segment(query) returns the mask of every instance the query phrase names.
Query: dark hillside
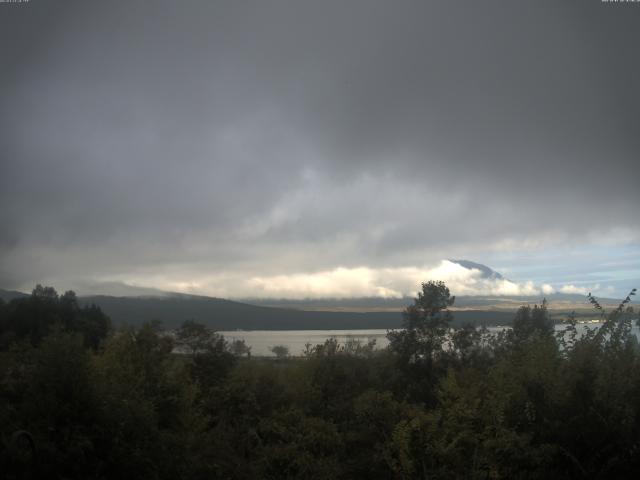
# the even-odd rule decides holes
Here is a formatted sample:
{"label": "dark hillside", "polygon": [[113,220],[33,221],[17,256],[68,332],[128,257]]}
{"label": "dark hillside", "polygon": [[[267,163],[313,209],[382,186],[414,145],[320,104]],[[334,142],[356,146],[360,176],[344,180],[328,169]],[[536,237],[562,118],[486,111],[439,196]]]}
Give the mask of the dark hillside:
{"label": "dark hillside", "polygon": [[19,298],[24,298],[30,295],[27,294],[22,292],[0,289],[0,299],[6,302],[8,302],[11,300]]}
{"label": "dark hillside", "polygon": [[[175,328],[186,319],[193,319],[217,330],[285,330],[326,329],[355,329],[400,328],[403,319],[399,312],[343,312],[311,311],[257,306],[244,303],[209,297],[181,295],[173,297],[121,297],[99,296],[79,298],[81,305],[95,303],[109,316],[116,325],[128,324],[137,325],[150,320],[160,320],[165,328]],[[512,312],[464,311],[455,313],[455,324],[471,323],[487,325],[508,324],[513,318]]]}

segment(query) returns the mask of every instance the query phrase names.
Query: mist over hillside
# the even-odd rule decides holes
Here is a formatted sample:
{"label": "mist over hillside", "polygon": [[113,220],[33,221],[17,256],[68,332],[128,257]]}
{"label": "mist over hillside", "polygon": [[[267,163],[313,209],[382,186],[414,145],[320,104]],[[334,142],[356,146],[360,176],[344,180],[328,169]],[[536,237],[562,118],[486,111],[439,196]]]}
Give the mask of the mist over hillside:
{"label": "mist over hillside", "polygon": [[[186,320],[194,320],[216,330],[317,330],[392,329],[401,327],[403,318],[402,313],[415,300],[412,296],[389,297],[307,298],[303,299],[281,298],[251,298],[229,299],[167,291],[141,286],[133,286],[118,282],[93,283],[83,290],[94,294],[79,295],[79,303],[86,306],[94,304],[100,307],[116,325],[139,325],[149,321],[159,321],[163,328],[176,328]],[[546,298],[550,314],[555,321],[562,321],[573,311],[579,317],[592,318],[594,312],[585,295],[569,293],[555,292],[544,295],[538,291],[531,295],[457,295],[451,310],[454,314],[454,325],[510,325],[518,308],[523,305],[540,304]],[[448,260],[449,264],[454,265],[484,282],[511,282],[502,275],[486,265],[466,260]],[[29,295],[16,291],[0,290],[0,298],[7,301]],[[599,298],[602,305],[608,308],[618,304],[617,299]]]}
{"label": "mist over hillside", "polygon": [[[249,299],[245,301],[235,301],[211,297],[165,292],[160,295],[127,296],[92,295],[78,297],[81,305],[98,305],[112,320],[116,325],[140,325],[148,321],[160,321],[163,328],[174,328],[190,318],[217,330],[298,330],[399,328],[402,324],[402,311],[414,301],[408,297],[397,299],[375,298],[293,300],[283,299],[279,300]],[[540,303],[543,298],[525,297],[458,297],[452,309],[454,316],[454,325],[460,326],[468,323],[478,325],[509,325],[513,319],[515,312],[520,305]],[[555,294],[549,297],[549,308],[557,320],[574,309],[581,315],[592,316],[592,310],[585,298],[579,295]],[[6,301],[29,296],[22,292],[0,290],[0,298]],[[602,299],[602,305],[617,304],[614,299]]]}
{"label": "mist over hillside", "polygon": [[17,291],[0,289],[0,299],[6,302],[16,299],[23,298],[29,296],[29,294],[22,292]]}
{"label": "mist over hillside", "polygon": [[[413,302],[413,297],[392,298],[374,297],[358,297],[360,298],[316,299],[266,299],[252,298],[240,299],[240,301],[256,305],[307,310],[344,310],[363,311],[402,310]],[[553,293],[548,295],[524,296],[456,296],[455,304],[450,308],[454,311],[462,309],[498,310],[509,309],[522,305],[540,303],[546,298],[550,310],[571,308],[580,309],[589,309],[590,305],[585,295],[577,294]],[[603,305],[615,305],[619,304],[619,299],[598,297]]]}
{"label": "mist over hillside", "polygon": [[[309,311],[300,309],[259,306],[215,298],[183,295],[163,297],[113,297],[103,296],[81,297],[80,304],[87,305],[93,303],[99,306],[117,324],[125,324],[138,325],[146,321],[159,320],[164,328],[174,328],[180,325],[184,320],[193,319],[217,330],[297,330],[384,329],[400,328],[402,324],[402,316],[400,310],[387,312],[379,311],[360,312],[352,311]],[[513,311],[509,312],[471,310],[456,312],[454,324],[459,325],[470,323],[480,325],[500,325],[509,324],[513,318]]]}

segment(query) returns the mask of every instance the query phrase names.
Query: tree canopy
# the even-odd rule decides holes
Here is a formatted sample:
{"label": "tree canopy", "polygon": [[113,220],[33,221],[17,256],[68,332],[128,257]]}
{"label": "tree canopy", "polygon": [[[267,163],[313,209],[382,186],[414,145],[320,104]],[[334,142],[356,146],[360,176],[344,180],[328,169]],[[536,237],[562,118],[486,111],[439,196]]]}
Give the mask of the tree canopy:
{"label": "tree canopy", "polygon": [[232,342],[197,322],[187,320],[173,333],[155,323],[109,330],[108,321],[96,307],[79,308],[72,291],[60,296],[52,288],[37,286],[31,297],[0,304],[0,464],[7,479],[52,477],[74,479],[141,478],[299,479],[546,478],[634,478],[640,469],[640,348],[633,330],[634,310],[629,307],[634,291],[610,313],[589,296],[604,326],[580,331],[571,315],[559,330],[550,322],[546,305],[524,306],[514,313],[513,328],[492,333],[472,326],[452,328],[454,298],[442,282],[427,282],[404,316],[404,329],[389,332],[389,348],[352,340],[342,344],[335,339],[307,347],[302,357],[289,356],[283,347],[279,360],[246,355],[249,346]]}

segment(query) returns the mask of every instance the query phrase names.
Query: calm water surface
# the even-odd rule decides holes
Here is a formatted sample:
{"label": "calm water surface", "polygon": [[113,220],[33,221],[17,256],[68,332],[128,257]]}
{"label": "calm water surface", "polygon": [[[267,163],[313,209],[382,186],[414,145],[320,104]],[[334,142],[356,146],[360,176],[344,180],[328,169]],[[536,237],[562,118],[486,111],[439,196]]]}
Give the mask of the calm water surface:
{"label": "calm water surface", "polygon": [[389,344],[386,338],[387,330],[383,329],[371,329],[369,330],[297,330],[275,331],[219,331],[229,342],[236,339],[245,340],[246,344],[252,348],[251,353],[258,356],[273,356],[270,347],[278,345],[287,346],[291,355],[301,355],[307,343],[314,345],[323,343],[330,338],[336,338],[340,344],[350,339],[357,339],[365,343],[375,338],[377,347],[385,347]]}
{"label": "calm water surface", "polygon": [[[275,331],[220,331],[229,342],[238,339],[243,340],[252,348],[251,353],[258,356],[273,356],[270,347],[278,345],[287,346],[291,355],[297,356],[302,354],[307,343],[314,345],[323,343],[330,338],[336,338],[341,345],[350,339],[360,340],[363,344],[375,338],[377,348],[385,348],[389,343],[386,337],[387,329],[370,329],[368,330],[297,330]],[[600,327],[600,323],[582,324],[577,325],[578,332],[583,333],[589,328]],[[640,329],[635,325],[631,331],[640,339]],[[508,327],[489,327],[488,331],[497,332]],[[556,325],[556,330],[563,330],[566,325]]]}

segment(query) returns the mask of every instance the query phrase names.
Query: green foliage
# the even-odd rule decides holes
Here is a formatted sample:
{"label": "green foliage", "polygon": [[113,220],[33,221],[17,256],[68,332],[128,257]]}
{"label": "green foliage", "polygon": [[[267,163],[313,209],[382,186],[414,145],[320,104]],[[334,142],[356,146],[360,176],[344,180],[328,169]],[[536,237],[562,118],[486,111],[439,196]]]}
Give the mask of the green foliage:
{"label": "green foliage", "polygon": [[259,464],[260,478],[277,480],[282,479],[332,479],[341,474],[341,466],[339,460],[339,452],[343,448],[341,436],[335,424],[324,419],[307,415],[299,409],[291,408],[276,411],[273,415],[260,420],[256,433],[260,441],[258,448],[262,460]]}
{"label": "green foliage", "polygon": [[360,339],[352,338],[348,338],[344,344],[340,344],[335,337],[331,337],[322,344],[318,344],[314,346],[307,342],[303,354],[307,357],[332,357],[336,355],[364,357],[372,357],[376,352],[376,339],[370,339],[364,345]]}
{"label": "green foliage", "polygon": [[92,441],[93,419],[96,411],[90,376],[90,355],[84,348],[82,336],[56,330],[43,339],[38,349],[23,349],[15,359],[16,363],[9,367],[13,378],[10,385],[5,385],[11,389],[14,402],[12,416],[8,419],[14,430],[26,430],[32,434],[37,448],[40,471],[55,471],[65,476],[81,476],[91,470],[86,467],[97,461],[95,447]]}
{"label": "green foliage", "polygon": [[456,299],[450,295],[450,291],[443,282],[435,282],[422,283],[422,290],[411,306],[407,307],[404,313],[404,330],[389,332],[390,349],[395,353],[406,363],[422,363],[430,365],[434,359],[442,354],[446,335],[453,317],[448,309]]}
{"label": "green foliage", "polygon": [[549,318],[546,299],[545,298],[540,306],[536,305],[532,308],[529,306],[521,306],[517,312],[513,322],[513,332],[516,339],[520,341],[525,340],[535,335],[546,337],[553,335],[554,331],[554,322]]}
{"label": "green foliage", "polygon": [[573,315],[556,336],[545,305],[519,308],[512,329],[492,333],[472,327],[452,328],[450,307],[454,301],[444,283],[429,282],[405,313],[405,330],[389,332],[390,348],[377,350],[374,343],[349,340],[342,345],[334,337],[319,345],[308,345],[304,357],[252,358],[243,342],[228,343],[222,336],[195,321],[187,321],[175,332],[161,331],[158,324],[121,328],[108,337],[101,328],[102,312],[79,308],[72,292],[59,297],[52,288],[37,287],[29,298],[0,305],[3,347],[0,351],[0,464],[7,479],[52,477],[74,479],[140,478],[165,479],[377,479],[635,478],[640,467],[640,348],[630,326],[635,314],[629,304],[634,291],[614,310],[606,313],[595,298],[589,297],[604,321],[603,327],[580,334]]}
{"label": "green foliage", "polygon": [[137,330],[126,328],[110,339],[102,355],[94,359],[93,366],[94,382],[100,405],[98,420],[100,427],[101,450],[105,458],[105,475],[112,478],[135,477],[153,478],[180,477],[188,467],[185,449],[189,447],[191,431],[197,423],[198,412],[194,411],[196,389],[189,379],[188,373],[172,354],[173,342],[170,337],[160,335],[155,324],[146,324]]}
{"label": "green foliage", "polygon": [[269,348],[270,351],[279,359],[283,359],[289,356],[289,349],[287,346],[283,345],[277,345]]}
{"label": "green foliage", "polygon": [[204,325],[192,320],[187,320],[176,331],[176,343],[178,348],[189,355],[190,359],[189,366],[192,377],[203,392],[209,394],[209,390],[216,387],[230,372],[236,362],[236,358],[230,350],[227,342],[224,337]]}
{"label": "green foliage", "polygon": [[398,369],[404,374],[404,381],[399,387],[406,395],[416,401],[421,401],[431,405],[435,400],[434,391],[438,378],[446,369],[446,359],[449,355],[445,348],[448,341],[448,335],[453,317],[448,307],[453,305],[455,297],[451,296],[448,287],[442,282],[431,281],[422,284],[422,288],[412,306],[407,307],[404,313],[404,330],[388,331],[389,349],[397,358]]}
{"label": "green foliage", "polygon": [[245,356],[245,355],[250,358],[251,354],[251,346],[246,345],[245,339],[234,339],[229,345],[229,351],[234,355],[238,357]]}
{"label": "green foliage", "polygon": [[[217,344],[224,340],[220,336],[204,325],[193,320],[186,320],[176,331],[176,342],[179,347],[183,347],[187,352],[194,356],[211,348],[220,348]],[[220,345],[224,349],[224,345]]]}
{"label": "green foliage", "polygon": [[30,297],[15,299],[7,304],[0,305],[0,349],[6,348],[13,342],[17,340],[27,340],[33,345],[37,345],[51,332],[56,328],[69,332],[80,333],[83,337],[85,345],[94,349],[98,348],[107,336],[110,330],[110,320],[97,306],[93,305],[82,307],[78,305],[77,297],[73,291],[68,291],[60,297],[52,287],[44,287],[37,284]]}

